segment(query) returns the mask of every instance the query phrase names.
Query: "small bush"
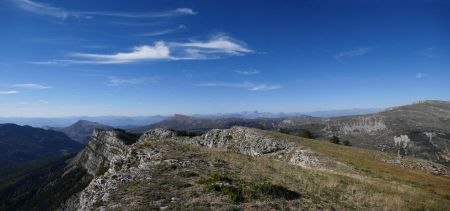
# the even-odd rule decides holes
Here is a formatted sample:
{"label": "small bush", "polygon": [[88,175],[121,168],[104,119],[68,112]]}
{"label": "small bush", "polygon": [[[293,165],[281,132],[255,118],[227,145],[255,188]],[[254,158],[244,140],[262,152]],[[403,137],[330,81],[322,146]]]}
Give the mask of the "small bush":
{"label": "small bush", "polygon": [[290,133],[287,129],[281,128],[279,130],[278,128],[278,132],[286,134],[290,134]]}
{"label": "small bush", "polygon": [[300,137],[311,139],[315,139],[314,135],[308,130],[304,130],[300,135]]}
{"label": "small bush", "polygon": [[200,184],[211,184],[217,182],[232,182],[232,179],[228,177],[217,174],[214,174],[212,175],[205,179],[206,178],[199,178],[201,179],[197,182]]}
{"label": "small bush", "polygon": [[199,175],[195,172],[187,171],[181,171],[183,172],[179,172],[178,175],[179,176],[187,178],[191,177],[195,177]]}
{"label": "small bush", "polygon": [[352,146],[350,142],[351,141],[346,140],[344,140],[342,141],[343,145],[348,146]]}
{"label": "small bush", "polygon": [[259,183],[248,183],[244,181],[238,180],[234,181],[230,178],[222,175],[214,174],[206,179],[204,178],[198,181],[201,184],[207,184],[208,190],[218,192],[229,197],[234,203],[239,203],[245,201],[245,198],[253,198],[253,199],[270,197],[268,198],[280,198],[288,200],[292,200],[300,198],[300,194],[294,191],[291,191],[284,187],[279,185],[275,185],[267,182]]}
{"label": "small bush", "polygon": [[221,186],[219,191],[222,192],[220,193],[227,196],[235,203],[243,202],[244,200],[243,193],[242,195],[242,190],[241,188],[237,188],[232,186]]}
{"label": "small bush", "polygon": [[97,175],[100,175],[98,176],[105,174],[109,169],[109,165],[104,165],[106,166],[103,166],[98,170]]}
{"label": "small bush", "polygon": [[288,200],[298,199],[300,196],[297,192],[291,191],[284,187],[279,185],[274,185],[270,183],[264,182],[265,183],[255,184],[251,184],[250,187],[250,193],[253,198],[267,196],[273,198],[282,198]]}
{"label": "small bush", "polygon": [[340,141],[338,137],[337,136],[333,136],[332,139],[331,137],[329,141],[332,143],[336,144],[340,144]]}
{"label": "small bush", "polygon": [[199,134],[191,132],[183,131],[175,131],[175,132],[177,136],[192,137],[198,136]]}

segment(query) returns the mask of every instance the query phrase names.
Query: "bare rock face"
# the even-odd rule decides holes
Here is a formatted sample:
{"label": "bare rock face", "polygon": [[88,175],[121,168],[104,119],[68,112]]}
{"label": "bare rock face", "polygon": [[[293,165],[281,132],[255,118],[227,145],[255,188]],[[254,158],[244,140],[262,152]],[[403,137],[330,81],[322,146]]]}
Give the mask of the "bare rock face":
{"label": "bare rock face", "polygon": [[222,148],[240,152],[240,153],[253,156],[258,156],[278,152],[286,149],[290,147],[294,146],[292,142],[267,136],[263,136],[262,134],[257,132],[257,130],[243,127],[234,127],[230,129],[216,129],[212,130],[198,138],[194,139],[193,141],[200,145],[209,147],[210,148]]}
{"label": "bare rock face", "polygon": [[109,163],[114,156],[122,154],[126,148],[126,145],[120,137],[121,131],[111,130],[107,131],[98,129],[95,129],[89,141],[84,150],[80,152],[74,160],[73,159],[74,164],[80,165],[89,172],[88,173],[94,176],[98,175],[103,169],[108,168]]}
{"label": "bare rock face", "polygon": [[196,145],[210,148],[214,148],[227,151],[231,151],[251,156],[263,156],[279,160],[283,160],[291,164],[307,168],[311,168],[328,169],[333,165],[331,161],[324,157],[320,156],[307,147],[302,146],[297,142],[277,137],[269,136],[262,131],[257,129],[242,127],[233,127],[229,129],[214,129],[199,137],[188,138],[186,137],[175,137],[175,133],[169,130],[161,129],[150,130],[143,135],[139,141],[156,140],[161,137],[170,137],[179,142],[184,142]]}
{"label": "bare rock face", "polygon": [[338,121],[327,121],[326,126],[323,130],[325,133],[329,133],[328,135],[335,133],[339,135],[356,135],[369,134],[367,135],[378,133],[376,132],[382,131],[388,129],[382,117],[372,116],[359,116],[361,117],[349,118]]}
{"label": "bare rock face", "polygon": [[146,132],[140,137],[140,140],[147,139],[159,139],[172,138],[176,137],[176,133],[173,131],[167,129],[157,128],[155,129],[153,129]]}
{"label": "bare rock face", "polygon": [[145,172],[151,171],[152,167],[158,165],[161,161],[162,153],[157,151],[136,146],[130,146],[120,154],[114,156],[109,163],[110,168],[103,174],[91,181],[87,188],[82,191],[79,196],[77,210],[92,210],[96,203],[100,202],[109,204],[110,207],[120,206],[113,203],[115,202],[110,200],[111,193],[120,186],[120,185],[138,181],[143,182],[149,181],[153,178]]}

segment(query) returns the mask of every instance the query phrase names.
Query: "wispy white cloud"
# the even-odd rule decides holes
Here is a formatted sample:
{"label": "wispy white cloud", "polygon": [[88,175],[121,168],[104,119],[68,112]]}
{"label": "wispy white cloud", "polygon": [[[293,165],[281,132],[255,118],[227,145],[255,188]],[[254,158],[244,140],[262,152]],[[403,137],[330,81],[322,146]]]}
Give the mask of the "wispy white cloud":
{"label": "wispy white cloud", "polygon": [[123,86],[134,85],[138,85],[143,83],[147,81],[147,79],[145,78],[121,78],[114,76],[110,76],[112,77],[109,77],[108,81],[106,84],[109,86]]}
{"label": "wispy white cloud", "polygon": [[164,42],[160,41],[151,46],[146,45],[142,46],[134,47],[131,52],[123,52],[112,54],[100,54],[78,53],[72,53],[71,56],[75,57],[84,58],[90,60],[80,61],[73,61],[76,63],[87,63],[108,64],[123,63],[136,62],[144,60],[155,60],[172,59],[169,48]]}
{"label": "wispy white cloud", "polygon": [[0,90],[0,95],[8,95],[21,93],[19,91],[15,90]]}
{"label": "wispy white cloud", "polygon": [[426,77],[426,75],[420,72],[416,74],[415,77],[416,78],[418,79]]}
{"label": "wispy white cloud", "polygon": [[61,66],[72,64],[79,63],[80,61],[64,59],[51,59],[53,60],[41,61],[32,61],[26,62],[30,64],[41,65],[63,65]]}
{"label": "wispy white cloud", "polygon": [[256,70],[243,71],[237,70],[235,72],[242,75],[255,75],[260,73],[260,71]]}
{"label": "wispy white cloud", "polygon": [[208,83],[198,84],[197,86],[216,87],[236,88],[247,89],[245,90],[254,91],[266,91],[279,89],[282,87],[278,85],[257,84],[256,84],[248,82],[244,82],[242,83]]}
{"label": "wispy white cloud", "polygon": [[61,19],[65,19],[70,16],[76,17],[78,18],[80,17],[62,8],[52,6],[48,4],[36,2],[28,0],[13,0],[12,2],[19,8],[28,12],[30,12],[35,14],[47,16],[56,18]]}
{"label": "wispy white cloud", "polygon": [[355,49],[348,51],[342,52],[335,55],[334,58],[338,61],[342,61],[349,58],[360,56],[362,56],[370,52],[371,48],[358,48],[360,49]]}
{"label": "wispy white cloud", "polygon": [[196,49],[196,52],[204,54],[211,53],[221,53],[234,54],[239,55],[247,53],[251,53],[254,51],[248,48],[247,48],[245,43],[227,36],[219,35],[210,40],[206,41],[199,41],[193,40],[189,42],[183,43],[172,43],[172,46],[186,48]]}
{"label": "wispy white cloud", "polygon": [[74,13],[76,14],[88,16],[110,16],[114,17],[133,18],[158,18],[173,17],[187,15],[195,15],[198,13],[193,10],[189,8],[176,8],[178,9],[157,12],[135,13],[110,12],[93,11],[75,12]]}
{"label": "wispy white cloud", "polygon": [[242,55],[253,52],[253,50],[249,49],[244,42],[233,39],[227,36],[218,36],[206,41],[192,41],[181,43],[167,43],[163,41],[154,42],[154,45],[146,45],[134,47],[130,52],[121,52],[109,54],[81,53],[70,53],[69,56],[79,59],[67,60],[34,61],[30,63],[37,64],[51,65],[54,64],[60,65],[77,64],[110,64],[129,63],[145,61],[168,60],[190,60],[213,59],[217,59],[229,55]]}
{"label": "wispy white cloud", "polygon": [[159,36],[167,34],[169,34],[181,31],[186,29],[187,27],[183,25],[179,25],[178,27],[174,28],[170,28],[162,30],[149,32],[145,33],[139,34],[139,36]]}
{"label": "wispy white cloud", "polygon": [[93,11],[73,11],[69,10],[59,7],[52,6],[52,5],[29,0],[10,0],[19,8],[25,11],[36,14],[55,18],[64,20],[67,18],[79,18],[90,19],[96,16],[107,16],[123,18],[160,18],[180,16],[187,15],[194,15],[198,13],[190,8],[178,8],[174,10],[170,10],[155,12],[136,13],[120,12]]}
{"label": "wispy white cloud", "polygon": [[26,83],[22,84],[15,84],[11,86],[17,88],[30,89],[47,89],[52,88],[52,87],[40,84],[30,83]]}

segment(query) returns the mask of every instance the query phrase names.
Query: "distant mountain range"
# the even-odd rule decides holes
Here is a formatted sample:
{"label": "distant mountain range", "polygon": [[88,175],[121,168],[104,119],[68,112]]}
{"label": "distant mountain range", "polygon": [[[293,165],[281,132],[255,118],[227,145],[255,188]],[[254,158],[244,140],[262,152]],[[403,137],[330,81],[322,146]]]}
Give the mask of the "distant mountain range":
{"label": "distant mountain range", "polygon": [[[79,120],[84,120],[93,122],[118,128],[127,129],[135,127],[148,125],[168,119],[170,116],[157,115],[153,116],[137,116],[133,117],[123,116],[98,116],[96,117],[82,116],[50,118],[28,117],[0,117],[0,123],[12,123],[20,125],[27,125],[37,127],[50,128],[50,129],[67,127],[73,124]],[[253,111],[247,111],[236,113],[201,114],[195,114],[190,116],[197,118],[211,119],[234,118],[246,119],[267,118],[283,118],[300,116],[329,117],[352,115],[358,115],[375,113],[383,109],[371,108],[368,109],[356,109],[334,110],[325,111],[305,112],[296,112],[282,113],[284,112],[277,113]]]}
{"label": "distant mountain range", "polygon": [[212,129],[225,129],[230,128],[234,126],[240,126],[264,129],[269,130],[274,130],[279,128],[287,122],[288,120],[289,124],[293,122],[297,124],[304,124],[317,122],[322,120],[320,118],[303,115],[293,117],[279,118],[210,118],[201,118],[177,114],[172,117],[160,122],[145,126],[128,129],[129,132],[134,133],[142,133],[150,129],[161,128],[184,131],[196,133],[202,133]]}
{"label": "distant mountain range", "polygon": [[134,117],[122,116],[103,116],[93,117],[85,116],[63,117],[50,118],[30,117],[0,117],[0,123],[12,123],[20,125],[27,125],[35,127],[54,128],[60,128],[67,127],[73,124],[79,120],[85,120],[93,122],[97,122],[100,124],[109,125],[113,127],[128,128],[140,126],[155,123],[163,120],[167,118],[166,116],[156,115],[154,116],[138,116]]}
{"label": "distant mountain range", "polygon": [[282,118],[302,116],[325,117],[323,118],[330,117],[342,116],[353,115],[358,115],[375,113],[384,110],[380,108],[368,108],[366,109],[351,109],[333,110],[329,110],[309,112],[291,112],[283,113],[285,112],[275,113],[268,112],[250,111],[245,111],[237,113],[201,114],[195,114],[191,117],[202,118],[240,118],[244,119],[265,118]]}

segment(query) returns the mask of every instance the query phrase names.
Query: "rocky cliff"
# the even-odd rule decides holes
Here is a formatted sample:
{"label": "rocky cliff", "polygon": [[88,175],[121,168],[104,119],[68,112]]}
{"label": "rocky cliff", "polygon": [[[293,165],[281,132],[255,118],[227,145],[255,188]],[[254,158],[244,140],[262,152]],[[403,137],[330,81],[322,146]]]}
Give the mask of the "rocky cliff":
{"label": "rocky cliff", "polygon": [[[229,202],[222,198],[218,198],[202,187],[203,182],[198,182],[196,178],[206,178],[211,177],[212,172],[225,172],[225,175],[235,175],[233,166],[238,165],[249,157],[266,162],[276,162],[290,167],[283,167],[288,169],[298,167],[315,171],[320,171],[360,177],[359,167],[313,149],[315,145],[307,146],[290,136],[254,129],[242,127],[233,127],[229,129],[214,129],[200,136],[194,137],[187,137],[177,136],[176,132],[165,129],[156,129],[150,130],[143,134],[135,144],[127,145],[121,138],[120,131],[104,131],[96,130],[85,150],[76,160],[93,175],[97,175],[83,191],[72,198],[70,203],[65,203],[65,209],[90,210],[133,209],[150,208],[159,209],[196,208],[209,207],[215,209],[225,208]],[[446,168],[437,164],[421,162],[420,165],[434,166],[435,169],[418,168],[413,158],[398,161],[396,156],[390,156],[381,154],[375,156],[367,155],[371,159],[379,159],[371,161],[395,165],[399,168],[406,168],[423,170],[439,174],[447,174]],[[252,184],[241,180],[232,179],[228,176],[220,176],[217,182],[210,184],[219,189],[226,185],[232,192],[236,188]],[[283,207],[293,209],[298,201],[298,193],[282,189],[296,198],[285,201]],[[256,197],[248,194],[248,190],[242,190],[242,197]],[[240,166],[237,171],[240,176],[245,170]],[[260,204],[260,209],[264,209],[265,201]],[[275,197],[269,200],[286,200]],[[216,179],[208,178],[205,182],[211,181]],[[252,204],[252,200],[246,199],[248,203]],[[265,197],[273,197],[268,193]]]}
{"label": "rocky cliff", "polygon": [[120,130],[108,130],[94,129],[90,140],[83,150],[72,160],[72,165],[76,166],[80,166],[86,170],[90,175],[95,176],[101,174],[109,168],[109,164],[114,157],[123,154],[127,148],[127,146],[137,141],[137,137]]}
{"label": "rocky cliff", "polygon": [[210,148],[214,148],[226,151],[236,152],[242,154],[252,156],[262,156],[274,159],[286,161],[291,164],[309,168],[315,168],[324,169],[332,167],[334,163],[322,156],[320,156],[308,148],[296,142],[286,139],[269,136],[263,131],[257,129],[242,127],[233,127],[229,129],[214,129],[200,136],[189,138],[184,138],[176,137],[176,133],[168,130],[161,129],[151,130],[145,133],[141,136],[140,141],[160,140],[164,138],[171,138],[178,141],[197,145]]}

